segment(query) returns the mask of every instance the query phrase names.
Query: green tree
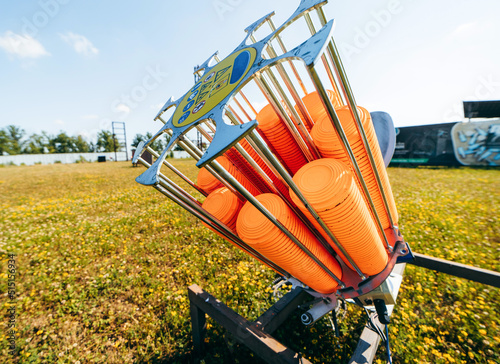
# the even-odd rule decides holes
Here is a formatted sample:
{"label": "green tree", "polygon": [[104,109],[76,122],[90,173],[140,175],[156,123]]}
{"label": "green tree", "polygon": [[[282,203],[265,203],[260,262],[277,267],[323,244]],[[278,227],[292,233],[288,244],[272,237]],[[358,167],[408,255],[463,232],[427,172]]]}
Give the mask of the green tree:
{"label": "green tree", "polygon": [[136,134],[132,142],[132,147],[135,148],[136,148],[141,141],[143,141],[147,140],[145,136],[141,134]]}
{"label": "green tree", "polygon": [[67,134],[61,131],[57,136],[51,139],[50,143],[53,147],[54,153],[71,153],[76,152],[76,146],[75,148],[73,137],[68,136]]}
{"label": "green tree", "polygon": [[7,133],[4,129],[0,129],[0,155],[3,155],[4,153],[8,153],[8,141],[9,141]]}
{"label": "green tree", "polygon": [[32,134],[24,144],[24,147],[22,153],[25,154],[43,154],[49,152],[49,136],[44,132],[41,134]]}
{"label": "green tree", "polygon": [[102,152],[111,152],[115,151],[115,145],[116,147],[116,151],[120,151],[121,150],[121,146],[118,142],[114,136],[110,131],[102,130],[97,134],[97,141],[96,145],[97,147],[97,151]]}
{"label": "green tree", "polygon": [[[170,139],[170,136],[165,133],[161,135],[150,144],[151,148],[159,153],[161,153],[166,147],[167,146]],[[132,143],[132,147],[137,147],[140,142],[142,141],[146,142],[152,138],[152,133],[148,132],[144,135],[140,134],[136,134],[134,138]]]}
{"label": "green tree", "polygon": [[91,151],[91,147],[89,143],[80,135],[73,137],[73,144],[75,148],[75,152],[86,153]]}
{"label": "green tree", "polygon": [[13,125],[8,125],[4,130],[3,137],[6,139],[2,141],[2,150],[12,155],[19,154],[22,152],[23,144],[23,138],[26,132],[21,128],[17,126]]}

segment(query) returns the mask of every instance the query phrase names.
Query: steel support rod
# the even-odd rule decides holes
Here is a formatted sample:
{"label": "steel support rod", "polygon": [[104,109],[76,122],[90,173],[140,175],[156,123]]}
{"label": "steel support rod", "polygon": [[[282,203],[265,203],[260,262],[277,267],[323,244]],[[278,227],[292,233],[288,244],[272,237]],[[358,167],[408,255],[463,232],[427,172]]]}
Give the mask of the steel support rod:
{"label": "steel support rod", "polygon": [[[329,54],[334,64],[336,73],[341,81],[340,83],[352,115],[356,123],[357,129],[362,138],[363,144],[368,155],[372,169],[374,173],[378,186],[380,190],[385,209],[387,213],[392,229],[395,226],[393,217],[391,213],[387,199],[386,191],[384,189],[372,152],[357,110],[356,103],[350,84],[333,37],[332,36],[327,48]],[[327,20],[322,8],[318,8],[317,12],[321,25],[323,26],[327,24]]]}
{"label": "steel support rod", "polygon": [[[295,76],[305,95],[307,95],[307,90],[300,77],[297,70],[294,65],[292,61],[288,61],[289,64]],[[287,53],[287,49],[282,39],[281,38],[280,34],[277,34],[275,38],[281,49],[282,49],[283,53]],[[272,32],[275,32],[276,30],[275,24],[272,20],[272,18],[268,18],[267,21],[270,28]]]}
{"label": "steel support rod", "polygon": [[[257,251],[249,246],[242,240],[229,228],[202,208],[200,203],[189,195],[181,194],[180,188],[169,180],[165,176],[161,175],[160,176],[158,184],[154,186],[157,190],[197,217],[222,235],[227,239],[255,258],[259,260],[284,276],[289,277],[291,276],[283,269],[272,262]],[[151,165],[141,158],[137,160],[146,167],[149,168]]]}
{"label": "steel support rod", "polygon": [[254,114],[257,115],[258,113],[251,103],[250,102],[246,96],[243,92],[244,91],[240,90],[239,93],[248,105]]}
{"label": "steel support rod", "polygon": [[366,278],[352,258],[330,230],[304,196],[286,170],[281,165],[273,154],[269,150],[259,136],[254,131],[248,135],[257,146],[266,156],[266,157],[293,191],[301,201],[331,240],[333,241],[336,246],[342,253],[358,274],[363,280]]}
{"label": "steel support rod", "polygon": [[[337,255],[333,249],[319,232],[315,228],[311,223],[295,205],[289,201],[287,196],[284,196],[282,192],[278,189],[270,178],[244,149],[238,144],[235,145],[243,150],[238,149],[246,160],[250,163],[265,180],[272,191],[280,196],[295,213],[299,218],[308,228],[316,238],[331,255]],[[264,162],[268,165],[275,177],[286,185],[286,183],[258,147],[254,144],[253,140],[246,140]],[[236,125],[238,125],[234,115],[233,116],[229,110],[227,113],[228,118]]]}
{"label": "steel support rod", "polygon": [[[340,83],[343,93],[345,99],[350,108],[351,114],[355,122],[358,133],[361,135],[363,144],[370,161],[370,163],[378,184],[386,212],[387,210],[391,228],[395,229],[391,213],[389,208],[386,194],[381,182],[380,175],[374,161],[373,154],[368,142],[364,128],[360,120],[353,94],[351,89],[340,58],[336,49],[333,37],[327,48],[327,52],[332,63],[337,76],[341,81]],[[372,214],[375,218],[379,232],[383,239],[388,251],[392,251],[393,247],[389,243],[377,212],[371,200],[371,196],[365,192],[370,206]],[[334,87],[338,90],[335,82],[328,62],[323,54],[322,58],[323,62]],[[327,25],[327,20],[322,8],[318,8],[317,13],[322,26]],[[306,14],[305,18],[311,34],[317,33],[309,14]],[[344,77],[341,76],[344,71]],[[350,98],[349,93],[351,94],[352,98]],[[338,60],[339,65],[336,64]]]}
{"label": "steel support rod", "polygon": [[[193,144],[186,138],[180,137],[177,143],[197,161],[202,157],[203,153]],[[237,191],[220,176],[208,165],[204,167],[226,187],[232,192],[236,194],[240,199],[244,199],[238,191]],[[171,136],[173,134],[171,130],[167,130],[166,133]],[[164,124],[166,123],[160,116],[159,118]]]}
{"label": "steel support rod", "polygon": [[189,205],[184,203],[169,191],[161,183],[155,187],[157,190],[172,200],[192,214],[204,222],[226,238],[228,240],[232,242],[251,256],[270,267],[281,275],[291,277],[288,273],[280,267],[250,247],[240,239],[226,227],[222,224],[217,222],[217,220],[201,213],[197,213],[202,209],[196,209]]}
{"label": "steel support rod", "polygon": [[236,104],[241,110],[246,117],[249,121],[252,120],[252,119],[248,113],[246,111],[241,104],[236,98],[237,97],[233,97],[233,100]]}
{"label": "steel support rod", "polygon": [[[282,64],[276,64],[276,68],[283,81],[304,118],[306,123],[312,128],[314,122],[311,118],[296,89]],[[295,108],[286,97],[284,99],[284,100],[293,117],[297,122],[300,132],[312,155],[316,159],[320,158],[320,155],[309,132],[305,126],[300,116]],[[277,57],[277,53],[270,43],[267,49],[268,55],[272,58]],[[280,84],[273,75],[271,69],[269,71],[273,78],[272,81],[275,86]],[[286,96],[282,90],[278,89],[281,98]]]}
{"label": "steel support rod", "polygon": [[[337,94],[340,95],[338,87],[334,77],[333,74],[332,70],[324,53],[321,57],[323,63],[331,84]],[[311,35],[313,35],[317,33],[309,13],[308,13],[304,15],[305,19]],[[323,24],[321,25],[323,26],[327,23]],[[333,58],[332,61],[333,63]]]}
{"label": "steel support rod", "polygon": [[316,71],[314,65],[311,65],[308,70],[318,92],[327,108],[333,126],[337,133],[350,160],[355,173],[359,181],[368,202],[382,238],[388,251],[392,251],[392,247],[389,243],[378,215],[376,209],[361,171],[340,121],[324,87],[319,76]]}
{"label": "steel support rod", "polygon": [[[247,141],[254,150],[258,155],[266,164],[271,170],[276,178],[286,185],[286,183],[282,178],[278,172],[269,161],[262,152],[255,144],[252,139],[248,138]],[[229,109],[227,113],[226,114],[233,124],[236,125],[243,124],[243,123],[240,118],[232,112],[232,110],[230,106]]]}
{"label": "steel support rod", "polygon": [[[207,193],[205,192],[200,188],[186,176],[171,164],[168,161],[164,160],[163,163],[165,165],[178,176],[192,187],[205,196],[207,196]],[[159,155],[155,150],[148,146],[147,148],[148,152],[152,154],[155,158],[159,158]]]}
{"label": "steel support rod", "polygon": [[[268,100],[278,112],[278,114],[283,120],[306,157],[309,162],[319,158],[319,154],[310,135],[297,112],[290,101],[273,72],[269,67],[264,73],[268,77],[275,88],[280,98],[282,99],[290,113],[286,112],[267,82],[264,77],[255,78],[257,84],[265,96]],[[297,93],[282,64],[278,63],[276,67],[284,82],[294,99],[301,100]],[[267,49],[269,57],[275,57],[276,53],[270,43]],[[301,132],[298,131],[294,122],[290,117],[290,114],[293,116]],[[255,43],[255,38],[251,35],[251,40]],[[262,87],[264,84],[264,90]]]}
{"label": "steel support rod", "polygon": [[[309,147],[306,141],[302,140],[302,136],[296,128],[294,122],[290,119],[289,115],[281,103],[272,90],[269,84],[264,77],[257,78],[256,76],[255,80],[258,86],[274,109],[280,117],[281,119],[285,121],[285,125],[287,126],[295,140],[296,140],[299,147],[304,154],[307,160],[310,161],[317,159],[313,151]],[[273,85],[278,84],[276,85],[282,90],[277,92],[280,94],[284,92],[283,91],[276,80],[272,81]],[[287,107],[291,103],[286,101]]]}
{"label": "steel support rod", "polygon": [[387,196],[382,183],[379,172],[377,168],[369,142],[361,122],[352,90],[351,88],[344,69],[333,39],[332,39],[327,48],[333,53],[334,60],[336,67],[339,71],[340,77],[342,81],[342,86],[345,90],[346,95],[348,100],[348,104],[352,115],[356,123],[357,129],[362,139],[365,150],[369,158],[371,166],[375,176],[383,201],[392,228],[394,228],[394,220],[389,207]]}
{"label": "steel support rod", "polygon": [[245,199],[253,205],[291,240],[296,245],[329,275],[333,279],[342,287],[345,287],[344,283],[327,267],[305,246],[273,215],[250,193],[229,173],[216,161],[213,161],[209,163],[216,171],[220,175],[225,179],[237,190],[243,195]]}
{"label": "steel support rod", "polygon": [[461,278],[488,285],[495,287],[500,288],[500,273],[493,271],[466,265],[447,260],[432,257],[417,253],[412,253],[416,259],[407,263],[410,264]]}
{"label": "steel support rod", "polygon": [[[249,163],[250,163],[253,168],[256,169],[260,176],[261,175],[268,183],[269,178],[266,179],[267,176],[261,169],[246,152],[238,143],[234,145],[234,147],[245,159]],[[212,137],[202,129],[200,128],[198,129],[199,125],[196,127],[201,133],[205,132],[204,136],[211,142],[212,138]],[[263,191],[249,179],[248,180],[256,189],[262,193]],[[208,124],[207,126],[211,129],[212,129]],[[239,170],[237,166],[235,166],[238,170]],[[272,180],[270,183],[272,184]],[[260,172],[261,170],[262,174]]]}

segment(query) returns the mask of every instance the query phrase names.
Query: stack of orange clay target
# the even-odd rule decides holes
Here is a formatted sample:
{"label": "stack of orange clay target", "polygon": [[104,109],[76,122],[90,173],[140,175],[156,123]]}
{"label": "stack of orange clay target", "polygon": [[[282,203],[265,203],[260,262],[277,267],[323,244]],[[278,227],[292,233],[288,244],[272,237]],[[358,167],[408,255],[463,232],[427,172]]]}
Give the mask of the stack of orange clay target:
{"label": "stack of orange clay target", "polygon": [[259,123],[259,129],[264,135],[270,145],[275,151],[289,171],[294,175],[303,165],[307,164],[307,160],[301,151],[298,144],[282,119],[275,112],[271,105],[268,105],[262,109],[257,116],[257,120]]}
{"label": "stack of orange clay target", "polygon": [[[275,194],[257,186],[247,172],[238,169],[228,153],[216,160],[268,211],[330,271],[340,280],[347,269],[354,269],[353,263],[365,276],[372,276],[382,272],[388,263],[388,256],[381,233],[353,167],[319,95],[315,92],[301,98],[313,123],[304,122],[321,157],[310,162],[300,148],[292,132],[270,104],[266,106],[257,114],[258,130],[273,152],[289,173],[303,197],[318,215],[331,233],[325,231],[304,204],[300,197],[290,189],[286,193]],[[268,259],[317,292],[324,293],[334,292],[338,284],[331,276],[269,219],[241,195],[232,192],[203,167],[199,173],[197,183],[208,195],[202,207],[225,225],[243,241]],[[389,229],[391,225],[373,169],[349,107],[343,106],[340,98],[336,92],[328,91],[328,95],[341,123],[360,169],[383,229]],[[393,221],[397,224],[397,213],[389,181],[370,115],[367,110],[357,107],[377,167]],[[268,176],[272,184],[278,181],[264,161],[252,148],[247,141],[242,140],[240,144]],[[295,106],[299,116],[305,121],[299,107]],[[283,182],[276,190],[283,192]],[[333,249],[327,249],[326,241]]]}
{"label": "stack of orange clay target", "polygon": [[[378,187],[376,179],[370,164],[370,161],[364,147],[363,142],[350,111],[349,107],[345,106],[335,110],[340,121],[357,161],[367,187],[383,226],[385,230],[390,227],[390,222],[383,201],[381,192]],[[346,153],[336,133],[328,115],[324,115],[314,126],[311,133],[315,144],[323,158],[334,158],[342,161],[350,166],[349,158]],[[382,185],[386,194],[391,214],[396,224],[397,222],[397,212],[383,158],[380,150],[375,132],[369,112],[362,107],[358,107],[358,112],[370,146],[381,179]]]}

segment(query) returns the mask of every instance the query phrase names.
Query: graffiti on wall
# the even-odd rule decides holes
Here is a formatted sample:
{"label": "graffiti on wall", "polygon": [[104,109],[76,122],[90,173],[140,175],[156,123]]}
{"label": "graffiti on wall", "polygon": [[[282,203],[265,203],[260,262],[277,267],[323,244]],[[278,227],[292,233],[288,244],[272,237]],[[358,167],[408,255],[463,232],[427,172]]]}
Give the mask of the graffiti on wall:
{"label": "graffiti on wall", "polygon": [[455,156],[460,163],[464,165],[477,166],[500,166],[500,119],[496,119],[490,121],[458,123],[454,126],[451,133]]}

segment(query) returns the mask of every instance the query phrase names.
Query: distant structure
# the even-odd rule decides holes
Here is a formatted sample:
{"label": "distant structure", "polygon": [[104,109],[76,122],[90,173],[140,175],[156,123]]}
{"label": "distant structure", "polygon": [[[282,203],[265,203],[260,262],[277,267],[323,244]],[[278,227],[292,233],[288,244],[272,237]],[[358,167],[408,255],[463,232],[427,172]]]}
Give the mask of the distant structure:
{"label": "distant structure", "polygon": [[126,127],[125,122],[121,122],[113,121],[112,124],[113,147],[115,155],[115,160],[118,161],[117,156],[117,151],[123,148],[126,154],[126,160],[128,160],[127,142],[126,133]]}
{"label": "distant structure", "polygon": [[116,154],[113,152],[98,152],[94,153],[63,153],[41,154],[25,154],[0,156],[0,165],[24,165],[47,164],[53,164],[58,163],[67,164],[80,162],[115,161],[113,160],[122,161],[126,161],[128,157],[127,157],[126,152],[117,152]]}
{"label": "distant structure", "polygon": [[464,117],[467,121],[396,128],[396,145],[394,155],[391,161],[391,165],[419,165],[454,166],[464,165],[471,166],[489,166],[496,167],[500,166],[500,100],[496,101],[463,101]]}

